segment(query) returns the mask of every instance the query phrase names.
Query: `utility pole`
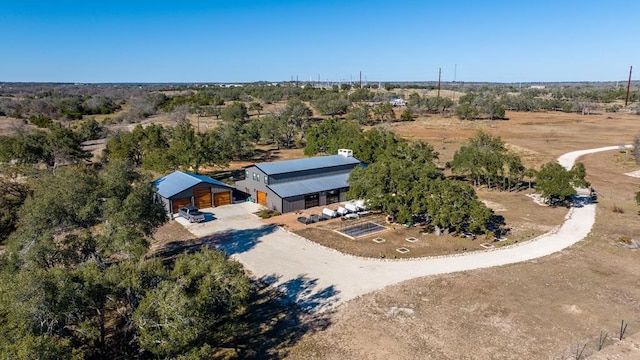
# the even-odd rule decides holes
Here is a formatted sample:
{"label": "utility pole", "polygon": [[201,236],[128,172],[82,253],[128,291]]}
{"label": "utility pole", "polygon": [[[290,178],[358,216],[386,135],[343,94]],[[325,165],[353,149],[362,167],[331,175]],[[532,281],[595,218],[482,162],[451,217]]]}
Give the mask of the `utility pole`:
{"label": "utility pole", "polygon": [[362,73],[360,70],[359,75],[359,87],[362,88]]}
{"label": "utility pole", "polygon": [[629,101],[630,90],[632,71],[632,66],[630,66],[629,76],[628,81],[626,95],[625,103],[625,107],[627,106]]}
{"label": "utility pole", "polygon": [[437,89],[437,98],[440,98],[441,80],[441,68],[439,68],[438,78]]}

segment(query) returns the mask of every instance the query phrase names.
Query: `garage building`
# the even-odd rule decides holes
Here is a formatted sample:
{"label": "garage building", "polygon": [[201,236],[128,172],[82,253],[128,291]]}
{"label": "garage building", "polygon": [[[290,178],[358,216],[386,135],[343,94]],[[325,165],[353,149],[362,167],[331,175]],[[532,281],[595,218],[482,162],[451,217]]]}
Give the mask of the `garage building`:
{"label": "garage building", "polygon": [[236,187],[250,196],[253,201],[268,208],[284,213],[345,201],[348,188],[348,177],[352,170],[360,164],[359,160],[353,157],[353,151],[346,149],[340,149],[338,155],[322,156],[300,159],[256,164],[245,168],[245,179],[237,182]]}
{"label": "garage building", "polygon": [[176,171],[153,181],[156,190],[157,200],[161,202],[171,217],[178,212],[178,209],[185,206],[193,205],[200,209],[230,204],[232,203],[232,196],[233,188],[219,181],[206,176]]}

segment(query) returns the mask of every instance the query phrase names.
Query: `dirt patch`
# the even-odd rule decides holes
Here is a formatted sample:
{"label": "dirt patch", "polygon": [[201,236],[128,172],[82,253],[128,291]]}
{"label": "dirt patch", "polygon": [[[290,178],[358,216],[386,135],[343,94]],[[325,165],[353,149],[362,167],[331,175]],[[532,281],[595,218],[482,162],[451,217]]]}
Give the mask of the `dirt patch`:
{"label": "dirt patch", "polygon": [[[387,231],[381,232],[352,239],[337,232],[342,228],[353,226],[355,222],[339,220],[332,224],[324,224],[295,231],[295,233],[327,247],[336,249],[343,253],[372,258],[410,258],[459,253],[481,249],[480,244],[483,240],[478,239],[474,240],[450,235],[437,236],[425,233],[422,227],[406,226],[399,224],[387,224],[382,215],[364,218],[365,221],[370,221],[387,227]],[[395,250],[402,247],[409,249],[408,253],[401,253]],[[385,241],[378,243],[372,240],[381,237]],[[418,240],[410,243],[406,238],[414,238]]]}
{"label": "dirt patch", "polygon": [[38,128],[29,124],[26,120],[20,119],[4,116],[0,116],[0,136],[12,136],[17,135],[23,133],[27,133]]}
{"label": "dirt patch", "polygon": [[[423,226],[408,226],[387,223],[384,215],[370,215],[358,220],[345,220],[337,219],[305,225],[297,221],[297,217],[321,213],[322,206],[297,213],[289,213],[263,220],[267,224],[277,224],[310,240],[344,253],[363,257],[378,258],[411,258],[463,253],[469,251],[484,249],[483,243],[494,242],[493,236],[478,235],[474,238],[457,236],[452,234],[437,236],[426,231]],[[527,196],[527,191],[513,192],[503,192],[480,189],[478,195],[494,212],[497,217],[502,218],[509,233],[505,235],[503,241],[495,242],[494,247],[510,245],[538,236],[555,229],[563,223],[568,210],[562,207],[554,208],[537,204]],[[337,231],[363,221],[370,221],[385,226],[388,230],[352,239]],[[411,252],[401,254],[395,250],[400,247],[407,247]],[[420,241],[409,243],[404,239],[414,237]],[[379,237],[386,241],[378,243],[372,240]]]}
{"label": "dirt patch", "polygon": [[192,233],[187,230],[179,223],[173,220],[169,220],[166,224],[157,229],[150,240],[150,245],[148,253],[152,254],[156,252],[168,243],[192,240],[196,238]]}

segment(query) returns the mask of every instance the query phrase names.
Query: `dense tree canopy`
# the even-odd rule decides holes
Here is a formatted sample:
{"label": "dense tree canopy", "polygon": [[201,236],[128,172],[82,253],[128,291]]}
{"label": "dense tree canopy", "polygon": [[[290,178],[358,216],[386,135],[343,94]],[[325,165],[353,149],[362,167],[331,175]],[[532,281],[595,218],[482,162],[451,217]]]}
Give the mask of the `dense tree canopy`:
{"label": "dense tree canopy", "polygon": [[28,186],[20,181],[0,176],[0,243],[2,243],[15,229],[18,219],[18,210],[25,200],[29,192]]}
{"label": "dense tree canopy", "polygon": [[454,154],[454,158],[451,164],[454,173],[469,176],[475,186],[479,186],[483,183],[489,187],[498,187],[503,190],[509,190],[523,178],[525,169],[521,162],[519,156],[507,150],[503,141],[498,137],[494,137],[483,132],[479,132],[472,138]]}
{"label": "dense tree canopy", "polygon": [[350,188],[349,197],[365,199],[371,208],[378,209],[393,216],[395,220],[402,223],[412,222],[415,215],[425,216],[437,231],[466,231],[479,232],[485,230],[491,216],[490,210],[479,201],[472,187],[458,181],[445,179],[441,171],[434,164],[437,154],[430,145],[420,142],[411,143],[398,142],[365,168],[355,168],[349,179]]}
{"label": "dense tree canopy", "polygon": [[32,189],[28,192],[27,185],[0,177],[0,185],[6,191],[0,199],[13,214],[2,214],[3,236],[9,235],[0,258],[0,334],[0,351],[5,357],[19,359],[152,358],[204,352],[213,353],[215,348],[225,345],[236,332],[238,316],[244,308],[253,289],[240,264],[228,261],[220,252],[205,249],[195,254],[181,254],[173,261],[163,263],[160,259],[148,258],[148,237],[167,219],[164,208],[154,202],[154,194],[149,178],[136,171],[129,162],[113,159],[102,169],[67,167],[41,172],[29,182]]}
{"label": "dense tree canopy", "polygon": [[27,164],[43,163],[50,167],[56,167],[60,165],[73,164],[78,163],[89,158],[91,154],[81,148],[82,137],[70,129],[61,127],[57,124],[53,124],[45,131],[41,130],[37,130],[31,133],[10,137],[0,137],[0,161],[14,161],[18,163]]}
{"label": "dense tree canopy", "polygon": [[244,126],[238,122],[231,122],[220,126],[214,130],[202,133],[196,133],[192,125],[185,121],[181,121],[173,128],[168,129],[159,125],[137,126],[130,132],[117,133],[107,141],[106,148],[104,155],[107,161],[116,160],[124,160],[146,169],[162,172],[172,169],[181,168],[197,172],[202,165],[218,166],[224,166],[233,158],[240,158],[253,151],[253,146],[244,130]]}
{"label": "dense tree canopy", "polygon": [[323,115],[334,116],[342,115],[347,113],[348,108],[350,104],[350,101],[338,93],[332,92],[328,92],[323,95],[317,98],[311,103],[317,111]]}
{"label": "dense tree canopy", "polygon": [[537,172],[536,181],[536,188],[549,204],[553,205],[568,200],[571,196],[576,195],[575,187],[587,187],[591,185],[586,180],[586,173],[583,163],[578,163],[569,171],[556,162],[551,162],[543,165],[541,169]]}

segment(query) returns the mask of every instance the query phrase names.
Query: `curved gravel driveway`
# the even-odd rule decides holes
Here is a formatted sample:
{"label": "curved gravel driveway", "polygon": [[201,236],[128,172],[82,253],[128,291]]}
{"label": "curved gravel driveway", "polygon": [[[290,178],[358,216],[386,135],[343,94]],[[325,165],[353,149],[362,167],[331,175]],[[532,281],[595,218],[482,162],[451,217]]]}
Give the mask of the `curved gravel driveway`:
{"label": "curved gravel driveway", "polygon": [[[228,218],[219,218],[223,221],[227,220],[234,225],[231,230],[213,235],[224,239],[218,248],[238,260],[257,277],[261,277],[283,291],[289,298],[308,310],[321,311],[359,296],[405,280],[425,276],[498,266],[526,261],[548,255],[566,248],[586,237],[595,222],[595,205],[586,200],[569,210],[565,222],[559,229],[518,245],[492,250],[475,252],[459,255],[406,260],[381,260],[349,256],[317,244],[277,227],[266,227],[253,215],[236,213]],[[597,152],[615,150],[618,146],[605,147],[571,152],[561,156],[557,162],[569,169],[578,157]],[[249,203],[240,206],[249,207],[255,205]]]}

